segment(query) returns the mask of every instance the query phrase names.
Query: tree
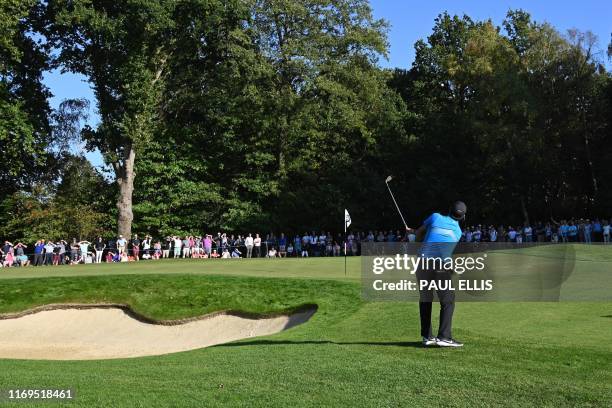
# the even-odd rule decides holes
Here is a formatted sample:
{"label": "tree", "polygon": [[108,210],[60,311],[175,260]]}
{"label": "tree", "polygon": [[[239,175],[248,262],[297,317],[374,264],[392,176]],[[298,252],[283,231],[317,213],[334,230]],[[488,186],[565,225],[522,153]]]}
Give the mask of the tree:
{"label": "tree", "polygon": [[[139,200],[135,207],[136,227],[157,229],[164,234],[194,232],[209,228],[237,229],[287,227],[333,227],[340,207],[365,187],[354,181],[379,166],[373,156],[381,153],[376,144],[382,140],[390,150],[399,148],[392,143],[402,136],[403,105],[401,99],[385,84],[390,75],[376,67],[377,57],[385,52],[384,24],[373,19],[366,2],[333,1],[241,2],[231,3],[231,7],[215,8],[209,2],[183,2],[175,11],[175,42],[177,50],[168,64],[163,101],[163,125],[146,152],[135,162],[138,172],[135,195]],[[366,199],[362,214],[373,219],[377,213]],[[279,32],[268,25],[271,20],[284,22]],[[282,45],[277,44],[278,35],[283,36]],[[356,6],[351,15],[349,4]]]}
{"label": "tree", "polygon": [[87,76],[94,88],[101,122],[97,129],[86,128],[82,134],[89,149],[99,149],[107,163],[113,167],[118,188],[117,208],[118,212],[118,233],[130,237],[133,217],[132,206],[135,172],[134,165],[137,155],[145,149],[158,123],[165,70],[172,50],[172,32],[174,25],[172,15],[176,2],[171,0],[128,0],[119,2],[99,0],[49,0],[46,17],[49,24],[45,33],[51,43],[60,50],[57,62],[65,69]]}
{"label": "tree", "polygon": [[46,150],[50,143],[49,108],[47,101],[50,92],[42,85],[42,73],[47,67],[47,57],[44,48],[31,38],[32,26],[32,19],[28,18],[36,1],[5,0],[0,6],[0,25],[2,29],[0,36],[0,151],[2,151],[2,160],[0,164],[0,198],[23,188],[27,189],[35,180],[49,180],[52,174],[47,167],[53,162],[53,155]]}
{"label": "tree", "polygon": [[90,163],[85,157],[63,154],[59,162],[58,178],[55,183],[37,183],[30,188],[30,192],[19,191],[10,195],[0,202],[0,208],[3,212],[4,216],[0,225],[0,234],[5,237],[30,243],[42,238],[54,240],[74,238],[92,240],[97,235],[101,235],[113,224],[107,211],[111,200],[108,183]]}
{"label": "tree", "polygon": [[593,36],[571,30],[565,38],[548,24],[538,24],[523,10],[510,10],[502,27],[495,27],[490,21],[476,22],[466,16],[460,17],[443,14],[437,18],[432,35],[425,41],[417,41],[415,62],[410,72],[396,72],[393,83],[415,115],[408,123],[408,133],[414,135],[413,154],[421,158],[419,169],[412,175],[410,191],[424,200],[414,204],[420,207],[443,196],[447,201],[459,196],[477,204],[476,218],[493,221],[500,213],[528,222],[534,218],[547,219],[553,214],[590,214],[604,202],[597,197],[602,178],[598,174],[603,167],[607,124],[605,90],[610,77],[592,55]]}

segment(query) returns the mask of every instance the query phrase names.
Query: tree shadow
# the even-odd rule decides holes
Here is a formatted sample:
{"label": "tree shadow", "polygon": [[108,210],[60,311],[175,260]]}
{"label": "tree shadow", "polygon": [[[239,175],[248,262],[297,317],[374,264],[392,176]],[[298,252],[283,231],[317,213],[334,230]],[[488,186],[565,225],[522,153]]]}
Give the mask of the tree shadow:
{"label": "tree shadow", "polygon": [[612,315],[605,315],[603,316],[600,317],[607,318],[612,318]]}
{"label": "tree shadow", "polygon": [[296,340],[253,340],[249,341],[244,341],[233,343],[226,343],[213,346],[214,347],[234,347],[255,346],[278,345],[312,345],[310,344],[319,345],[323,344],[344,345],[388,346],[422,348],[431,348],[423,346],[422,342],[341,342],[326,340],[302,340],[304,341]]}

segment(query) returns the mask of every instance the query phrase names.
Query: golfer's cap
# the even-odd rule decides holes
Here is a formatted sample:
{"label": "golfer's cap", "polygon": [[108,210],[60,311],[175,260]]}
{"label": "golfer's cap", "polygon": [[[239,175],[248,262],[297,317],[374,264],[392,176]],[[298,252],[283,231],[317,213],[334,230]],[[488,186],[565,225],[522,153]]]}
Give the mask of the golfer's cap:
{"label": "golfer's cap", "polygon": [[467,211],[467,207],[465,203],[461,201],[455,201],[451,207],[451,209],[450,213],[451,217],[457,220],[463,220],[465,217]]}

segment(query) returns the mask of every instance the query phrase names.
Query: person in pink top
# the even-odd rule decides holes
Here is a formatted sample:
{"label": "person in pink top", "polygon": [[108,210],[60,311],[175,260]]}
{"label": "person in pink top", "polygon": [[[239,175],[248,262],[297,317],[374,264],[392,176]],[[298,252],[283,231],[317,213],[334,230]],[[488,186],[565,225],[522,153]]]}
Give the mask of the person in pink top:
{"label": "person in pink top", "polygon": [[212,250],[212,236],[208,234],[206,234],[206,236],[204,240],[204,250],[206,255],[210,258]]}

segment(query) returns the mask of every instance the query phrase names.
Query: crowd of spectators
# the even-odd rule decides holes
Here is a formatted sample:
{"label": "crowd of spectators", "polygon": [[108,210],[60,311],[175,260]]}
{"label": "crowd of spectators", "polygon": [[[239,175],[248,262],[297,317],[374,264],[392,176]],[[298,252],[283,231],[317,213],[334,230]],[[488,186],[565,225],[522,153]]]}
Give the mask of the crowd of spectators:
{"label": "crowd of spectators", "polygon": [[[263,237],[258,234],[236,235],[219,232],[215,235],[207,234],[200,236],[171,236],[155,240],[148,235],[140,239],[137,234],[129,239],[122,236],[106,241],[99,237],[92,242],[74,239],[69,243],[64,240],[55,241],[40,239],[30,246],[20,242],[14,243],[6,241],[0,250],[1,267],[54,265],[151,260],[170,258],[264,258],[339,256],[344,255],[344,246],[348,256],[360,255],[361,242],[416,242],[416,237],[413,230],[401,231],[380,231],[338,233],[334,235],[329,232],[309,232],[287,236],[283,232],[278,235],[270,233]],[[609,244],[611,240],[611,222],[607,220],[572,219],[537,223],[533,226],[526,223],[522,226],[485,226],[481,225],[463,226],[462,242],[546,242],[550,243],[571,242],[593,243],[598,242]]]}

